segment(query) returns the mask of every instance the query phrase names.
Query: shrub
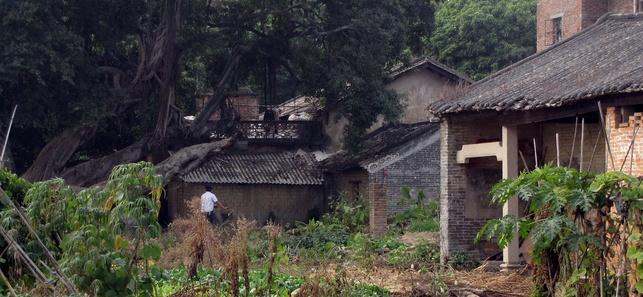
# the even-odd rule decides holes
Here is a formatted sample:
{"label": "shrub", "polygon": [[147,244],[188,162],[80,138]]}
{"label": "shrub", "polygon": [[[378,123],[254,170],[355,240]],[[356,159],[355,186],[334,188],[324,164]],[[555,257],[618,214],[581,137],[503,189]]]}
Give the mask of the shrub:
{"label": "shrub", "polygon": [[368,208],[363,199],[348,200],[341,198],[331,203],[331,212],[324,214],[321,220],[327,224],[335,224],[345,226],[350,233],[364,231],[368,224],[369,217]]}
{"label": "shrub", "polygon": [[609,172],[596,176],[588,172],[580,172],[571,168],[546,166],[523,174],[516,178],[502,181],[495,186],[491,193],[493,202],[501,204],[516,196],[528,203],[529,214],[521,218],[510,216],[488,222],[478,234],[478,238],[496,239],[501,248],[507,247],[516,233],[523,238],[531,237],[534,244],[533,257],[536,265],[534,278],[540,291],[535,293],[546,296],[559,295],[628,295],[633,296],[643,294],[643,240],[640,235],[643,228],[643,183],[636,178],[620,172]]}
{"label": "shrub", "polygon": [[30,182],[5,169],[0,169],[0,187],[8,197],[17,203],[22,204],[25,196],[28,191],[32,186]]}
{"label": "shrub", "polygon": [[416,196],[417,197],[412,197],[411,190],[407,187],[403,187],[400,202],[400,206],[405,209],[403,212],[398,213],[393,216],[393,227],[402,230],[417,232],[435,232],[439,230],[439,205],[438,201],[434,199],[426,201],[426,195],[420,190]]}

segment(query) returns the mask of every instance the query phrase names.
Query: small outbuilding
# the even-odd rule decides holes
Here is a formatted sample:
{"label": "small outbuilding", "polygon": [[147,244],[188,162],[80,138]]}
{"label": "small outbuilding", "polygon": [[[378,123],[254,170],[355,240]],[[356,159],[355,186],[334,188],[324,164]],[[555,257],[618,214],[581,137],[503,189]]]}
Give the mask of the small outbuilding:
{"label": "small outbuilding", "polygon": [[279,152],[233,152],[216,155],[199,167],[171,181],[167,188],[168,194],[168,215],[170,220],[189,215],[189,201],[203,194],[206,183],[212,185],[219,200],[230,209],[235,217],[244,217],[262,223],[273,221],[280,224],[287,224],[299,221],[306,221],[312,217],[318,217],[324,210],[324,180],[321,171],[317,165],[313,154],[302,151],[283,151]]}
{"label": "small outbuilding", "polygon": [[334,190],[335,195],[339,195],[351,199],[363,199],[368,201],[369,207],[370,228],[373,233],[381,233],[386,230],[387,219],[390,215],[402,210],[399,201],[403,187],[408,187],[414,193],[421,191],[430,199],[439,197],[440,171],[440,156],[439,152],[440,140],[439,123],[426,122],[414,124],[397,124],[385,126],[374,131],[367,136],[360,150],[356,152],[341,150],[322,161],[321,165],[327,173],[328,182]]}

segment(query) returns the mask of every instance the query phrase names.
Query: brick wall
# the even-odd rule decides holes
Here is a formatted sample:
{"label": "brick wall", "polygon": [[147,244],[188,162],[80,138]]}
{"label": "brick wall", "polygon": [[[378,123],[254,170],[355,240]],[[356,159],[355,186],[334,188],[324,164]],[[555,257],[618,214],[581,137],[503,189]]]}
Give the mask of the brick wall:
{"label": "brick wall", "polygon": [[[556,148],[556,133],[559,134],[560,157],[562,166],[568,166],[573,145],[574,135],[574,123],[545,123],[542,128],[543,140],[542,149],[545,155],[545,163],[550,163],[555,165],[557,163]],[[593,172],[600,173],[605,172],[605,164],[606,149],[603,135],[599,138],[601,128],[599,123],[592,123],[586,122],[583,149],[583,166],[584,170],[589,170]],[[577,130],[576,141],[574,147],[574,152],[572,158],[571,167],[575,168],[579,168],[580,160],[581,120],[579,119]],[[591,169],[589,167],[591,161]]]}
{"label": "brick wall", "polygon": [[[262,185],[215,184],[213,191],[224,205],[232,210],[236,217],[244,217],[255,220],[260,223],[265,223],[272,211],[278,224],[289,224],[298,221],[307,221],[311,215],[320,214],[324,206],[323,190],[321,186]],[[167,186],[169,219],[188,216],[189,212],[189,200],[200,197],[204,190],[202,185],[174,181]]]}
{"label": "brick wall", "polygon": [[643,131],[639,130],[635,139],[634,143],[628,154],[628,149],[631,145],[635,130],[637,126],[643,126],[643,112],[637,112],[630,116],[627,122],[621,123],[620,116],[620,112],[618,112],[618,107],[608,107],[606,114],[606,123],[613,157],[615,166],[613,168],[610,160],[607,162],[609,170],[620,170],[621,166],[624,162],[623,172],[639,177],[643,176]]}
{"label": "brick wall", "polygon": [[385,188],[387,198],[387,210],[390,215],[404,210],[400,203],[401,191],[403,187],[409,187],[414,198],[422,190],[428,199],[436,199],[439,197],[440,177],[440,143],[438,141],[430,145],[401,159],[381,170],[368,176],[370,180],[383,184]]}
{"label": "brick wall", "polygon": [[370,233],[377,235],[382,234],[386,232],[387,226],[387,201],[385,187],[383,184],[372,181],[368,184],[369,210],[369,217]]}
{"label": "brick wall", "polygon": [[623,14],[632,14],[634,11],[634,2],[631,0],[609,0],[608,3],[608,8],[610,12],[618,13]]}
{"label": "brick wall", "polygon": [[[481,164],[458,164],[456,160],[456,153],[465,144],[501,140],[501,127],[497,124],[489,121],[479,122],[465,122],[448,119],[442,121],[441,132],[440,171],[440,221],[441,261],[445,261],[455,252],[461,252],[475,258],[480,258],[491,255],[496,252],[488,243],[475,244],[474,239],[477,233],[489,218],[499,217],[500,207],[482,212],[475,208],[482,206],[489,207],[488,188],[498,180],[471,180],[472,177],[480,176],[475,171],[483,170],[501,172],[500,162],[490,160],[475,161]],[[476,183],[476,188],[471,187],[470,183]]]}
{"label": "brick wall", "polygon": [[[248,92],[246,93],[231,94],[227,99],[229,103],[235,110],[239,113],[241,120],[255,120],[259,119],[259,98],[253,93]],[[211,98],[211,95],[203,95],[197,99],[196,107],[198,112],[200,112]],[[211,115],[210,120],[215,121],[220,120],[220,112],[217,110]]]}
{"label": "brick wall", "polygon": [[562,17],[562,25],[563,39],[567,38],[580,31],[592,25],[603,15],[609,12],[624,14],[631,14],[634,12],[632,0],[539,0],[537,7],[537,50],[540,51],[547,48],[553,44],[553,24],[552,19],[556,17]]}

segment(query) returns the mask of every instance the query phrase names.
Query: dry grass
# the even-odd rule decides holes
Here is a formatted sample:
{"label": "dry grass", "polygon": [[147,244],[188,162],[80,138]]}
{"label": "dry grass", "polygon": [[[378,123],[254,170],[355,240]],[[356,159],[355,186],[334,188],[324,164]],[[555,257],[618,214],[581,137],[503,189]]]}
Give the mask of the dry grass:
{"label": "dry grass", "polygon": [[454,287],[484,290],[507,294],[509,296],[529,296],[533,290],[534,286],[532,278],[526,268],[520,271],[512,272],[504,272],[490,271],[484,263],[483,265],[471,271],[453,271],[448,280]]}
{"label": "dry grass", "polygon": [[223,232],[207,221],[200,211],[200,203],[199,199],[193,199],[190,203],[190,217],[178,219],[171,224],[168,236],[172,236],[177,245],[170,246],[165,249],[159,262],[161,267],[169,269],[178,266],[182,264],[186,266],[191,276],[196,272],[196,266],[201,263],[207,267],[221,267],[221,260],[225,258],[222,254]]}

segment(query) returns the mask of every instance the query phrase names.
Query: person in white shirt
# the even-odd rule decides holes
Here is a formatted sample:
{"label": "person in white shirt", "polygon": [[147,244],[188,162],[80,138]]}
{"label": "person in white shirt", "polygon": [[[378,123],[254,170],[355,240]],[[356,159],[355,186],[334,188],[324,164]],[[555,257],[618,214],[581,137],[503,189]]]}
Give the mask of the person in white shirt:
{"label": "person in white shirt", "polygon": [[212,193],[212,185],[205,185],[205,192],[201,196],[201,211],[208,221],[215,225],[218,224],[218,219],[216,213],[216,208],[219,207],[226,208],[218,199],[214,193]]}

